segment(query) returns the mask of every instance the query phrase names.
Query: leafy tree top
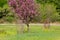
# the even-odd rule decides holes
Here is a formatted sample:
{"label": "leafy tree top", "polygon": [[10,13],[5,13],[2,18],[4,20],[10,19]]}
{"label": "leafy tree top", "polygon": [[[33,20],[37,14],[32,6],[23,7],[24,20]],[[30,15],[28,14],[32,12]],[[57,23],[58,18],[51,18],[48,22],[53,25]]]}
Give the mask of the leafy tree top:
{"label": "leafy tree top", "polygon": [[12,7],[12,9],[16,14],[17,12],[17,14],[20,18],[21,19],[27,21],[25,22],[32,20],[32,19],[36,14],[36,10],[34,2],[34,0],[9,0],[8,2],[10,7]]}

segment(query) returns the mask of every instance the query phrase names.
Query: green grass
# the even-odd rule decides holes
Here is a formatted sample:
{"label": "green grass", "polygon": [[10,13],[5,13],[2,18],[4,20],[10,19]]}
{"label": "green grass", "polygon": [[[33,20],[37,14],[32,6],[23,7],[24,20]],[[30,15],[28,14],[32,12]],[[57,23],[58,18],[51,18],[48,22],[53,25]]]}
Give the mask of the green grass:
{"label": "green grass", "polygon": [[51,26],[50,29],[43,29],[43,26],[39,25],[30,25],[30,31],[28,32],[26,32],[27,30],[26,31],[27,27],[25,25],[24,31],[25,32],[21,34],[17,34],[17,28],[16,30],[17,25],[0,25],[0,40],[60,40],[60,26]]}

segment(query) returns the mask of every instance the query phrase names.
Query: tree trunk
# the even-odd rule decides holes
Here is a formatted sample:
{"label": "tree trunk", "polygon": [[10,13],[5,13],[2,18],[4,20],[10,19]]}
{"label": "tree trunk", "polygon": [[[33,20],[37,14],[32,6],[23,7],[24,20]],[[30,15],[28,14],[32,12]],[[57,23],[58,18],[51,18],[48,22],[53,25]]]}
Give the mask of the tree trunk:
{"label": "tree trunk", "polygon": [[49,19],[50,18],[46,19],[44,23],[44,27],[45,29],[49,29],[50,27],[50,20]]}
{"label": "tree trunk", "polygon": [[27,24],[27,32],[29,32],[29,24],[27,22],[26,26]]}

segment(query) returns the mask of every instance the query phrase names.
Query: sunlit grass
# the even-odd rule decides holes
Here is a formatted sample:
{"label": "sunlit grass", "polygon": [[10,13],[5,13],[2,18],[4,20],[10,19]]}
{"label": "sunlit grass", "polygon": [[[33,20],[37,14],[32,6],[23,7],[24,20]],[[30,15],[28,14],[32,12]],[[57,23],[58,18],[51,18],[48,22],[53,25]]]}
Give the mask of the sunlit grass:
{"label": "sunlit grass", "polygon": [[[0,40],[60,40],[60,26],[51,26],[50,29],[44,29],[42,25],[30,25],[30,29],[28,33],[27,30],[26,24],[24,28],[24,33],[20,34],[17,34],[17,29],[15,28],[19,26],[15,25],[0,25]],[[2,31],[4,32],[1,32]]]}

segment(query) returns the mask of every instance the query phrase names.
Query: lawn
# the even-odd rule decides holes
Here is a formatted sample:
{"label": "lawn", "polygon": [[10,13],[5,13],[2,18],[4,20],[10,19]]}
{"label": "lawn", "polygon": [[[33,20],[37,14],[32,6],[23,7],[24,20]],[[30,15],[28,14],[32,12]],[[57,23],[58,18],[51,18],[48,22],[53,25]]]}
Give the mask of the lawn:
{"label": "lawn", "polygon": [[0,40],[60,40],[60,26],[51,26],[50,29],[44,29],[42,25],[30,25],[30,31],[28,32],[26,32],[26,28],[27,28],[25,25],[24,32],[25,33],[17,34],[17,28],[16,30],[17,25],[0,25]]}

